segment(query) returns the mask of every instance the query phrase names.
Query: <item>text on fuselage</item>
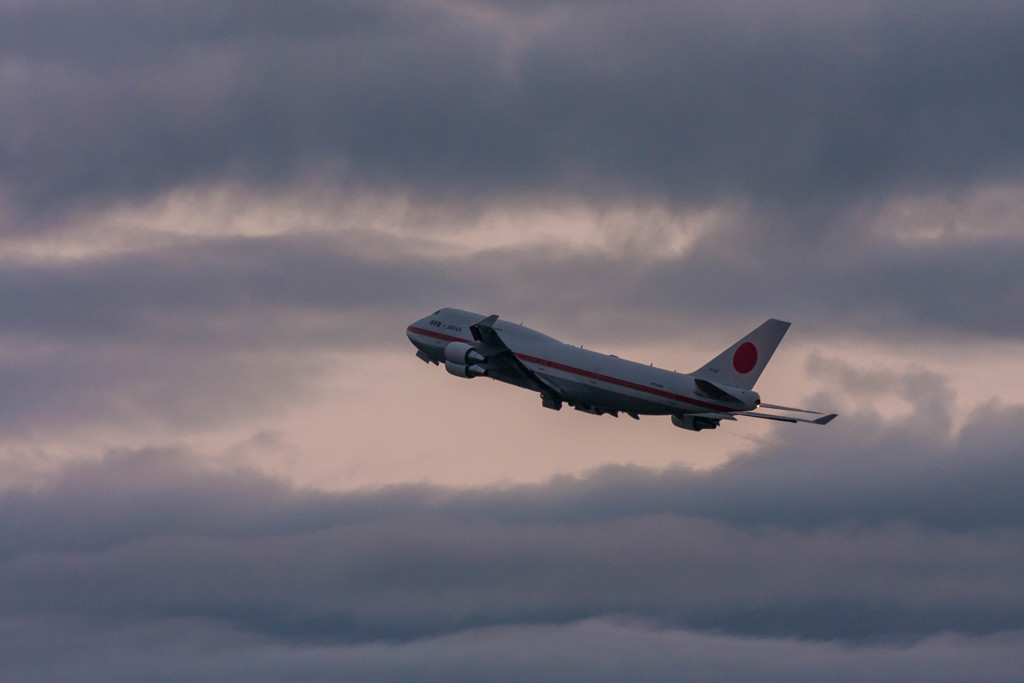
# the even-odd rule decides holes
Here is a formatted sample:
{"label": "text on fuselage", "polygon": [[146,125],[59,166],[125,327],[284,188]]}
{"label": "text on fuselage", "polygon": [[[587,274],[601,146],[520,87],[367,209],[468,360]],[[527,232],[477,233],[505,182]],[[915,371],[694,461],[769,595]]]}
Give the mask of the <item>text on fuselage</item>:
{"label": "text on fuselage", "polygon": [[463,328],[462,326],[457,324],[451,323],[444,323],[440,321],[436,320],[432,320],[428,322],[430,326],[438,328],[449,331],[462,332]]}

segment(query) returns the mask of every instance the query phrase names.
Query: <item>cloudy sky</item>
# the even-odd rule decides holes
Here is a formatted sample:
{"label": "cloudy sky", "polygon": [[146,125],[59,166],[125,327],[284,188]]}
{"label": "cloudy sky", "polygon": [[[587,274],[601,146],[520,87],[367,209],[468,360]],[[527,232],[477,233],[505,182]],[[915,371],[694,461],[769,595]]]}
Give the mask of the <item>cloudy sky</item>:
{"label": "cloudy sky", "polygon": [[[0,662],[15,680],[547,680],[738,680],[1020,680],[1024,650],[1024,3],[722,2],[25,2],[0,2],[0,526]],[[404,327],[442,305],[501,315],[574,343],[680,371],[694,370],[769,316],[794,323],[757,387],[765,401],[839,411],[829,427],[737,423],[696,435],[655,417],[637,421],[542,410],[538,396],[485,380],[461,381],[415,359]]]}

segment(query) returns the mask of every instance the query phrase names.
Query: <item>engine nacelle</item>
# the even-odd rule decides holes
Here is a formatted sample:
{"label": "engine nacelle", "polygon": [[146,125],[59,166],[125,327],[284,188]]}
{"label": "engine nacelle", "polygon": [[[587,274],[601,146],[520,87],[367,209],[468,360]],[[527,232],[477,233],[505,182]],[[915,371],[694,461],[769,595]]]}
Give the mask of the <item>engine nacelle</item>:
{"label": "engine nacelle", "polygon": [[457,363],[450,361],[445,361],[445,369],[452,375],[463,378],[473,378],[479,376],[486,376],[487,372],[486,368],[480,365],[468,365]]}
{"label": "engine nacelle", "polygon": [[677,427],[698,432],[704,429],[715,429],[719,424],[720,420],[696,415],[671,415],[671,422]]}
{"label": "engine nacelle", "polygon": [[481,354],[470,344],[463,342],[451,342],[445,348],[445,357],[446,361],[456,364],[467,366],[486,361],[485,357]]}

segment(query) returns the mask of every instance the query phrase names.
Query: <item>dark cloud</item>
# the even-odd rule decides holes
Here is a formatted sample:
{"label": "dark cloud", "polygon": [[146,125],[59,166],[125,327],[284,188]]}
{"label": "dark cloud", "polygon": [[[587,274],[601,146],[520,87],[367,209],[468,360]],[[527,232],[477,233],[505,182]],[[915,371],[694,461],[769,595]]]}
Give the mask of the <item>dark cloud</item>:
{"label": "dark cloud", "polygon": [[[709,317],[724,314],[732,317],[745,310],[751,319],[766,311],[785,319],[806,321],[847,335],[896,336],[912,333],[920,338],[941,338],[949,335],[1021,339],[1024,333],[1020,318],[1005,313],[1024,292],[1024,280],[1015,264],[1024,256],[1024,246],[1018,238],[993,238],[976,242],[951,240],[933,244],[890,245],[811,247],[786,240],[771,245],[772,235],[754,239],[743,231],[709,237],[687,258],[659,263],[644,274],[644,281],[636,293],[635,303],[668,308],[679,305],[680,293],[691,313]],[[685,293],[708,291],[714,294],[687,298]]]}
{"label": "dark cloud", "polygon": [[289,185],[311,170],[341,169],[341,182],[458,198],[570,193],[588,197],[643,196],[701,205],[735,197],[802,210],[870,197],[966,187],[1020,176],[1023,90],[1016,74],[1024,58],[1019,36],[1024,15],[1016,5],[932,4],[925,21],[915,7],[887,4],[779,6],[586,3],[554,5],[344,3],[312,5],[100,2],[8,5],[3,9],[4,56],[0,174],[18,225],[35,225],[63,206],[149,197],[179,186],[236,178],[257,186]]}
{"label": "dark cloud", "polygon": [[[736,321],[745,325],[768,313],[802,322],[804,332],[877,335],[914,333],[932,339],[951,334],[1016,339],[1024,336],[1020,317],[1007,314],[1024,294],[1024,278],[1017,267],[1024,257],[1020,241],[1010,238],[873,248],[852,247],[824,258],[815,250],[764,249],[757,240],[743,245],[743,230],[710,234],[683,257],[655,258],[645,254],[616,255],[588,250],[541,247],[495,249],[466,256],[434,256],[407,251],[401,238],[379,238],[380,254],[362,248],[357,237],[290,235],[255,238],[229,237],[79,259],[7,263],[0,275],[0,309],[6,334],[60,341],[224,345],[255,350],[287,344],[317,347],[336,345],[340,340],[397,346],[407,316],[418,316],[441,305],[458,305],[544,321],[554,335],[578,329],[584,317],[598,311]],[[621,330],[611,316],[605,329],[586,328],[601,337],[637,336],[648,331]],[[357,327],[338,320],[345,313],[361,318]],[[383,315],[395,328],[379,325]]]}
{"label": "dark cloud", "polygon": [[0,427],[5,436],[36,438],[56,437],[68,429],[85,424],[100,425],[110,430],[133,429],[141,431],[159,427],[201,430],[229,425],[241,419],[279,411],[282,405],[297,407],[305,404],[320,386],[324,371],[336,365],[337,360],[313,353],[295,357],[283,352],[231,352],[225,349],[188,348],[186,343],[172,349],[113,343],[102,345],[71,342],[33,345],[29,341],[12,352],[8,343],[0,367],[0,404],[3,410]]}
{"label": "dark cloud", "polygon": [[[221,238],[80,259],[6,264],[1,277],[4,294],[0,304],[8,333],[85,341],[92,339],[173,344],[217,339],[217,327],[229,329],[227,342],[257,349],[290,331],[283,326],[265,327],[261,336],[253,326],[240,335],[237,328],[251,325],[249,318],[279,315],[299,318],[305,313],[367,309],[378,305],[410,300],[409,306],[426,305],[422,289],[444,290],[437,263],[428,261],[418,263],[408,258],[376,258],[357,254],[357,240],[300,235],[267,238]],[[299,326],[292,341],[300,343],[309,330]],[[332,330],[332,344],[337,342],[337,330]],[[401,269],[407,276],[394,277]]]}
{"label": "dark cloud", "polygon": [[[248,471],[213,469],[183,452],[114,453],[98,463],[71,465],[40,489],[6,491],[0,498],[0,609],[18,619],[50,614],[123,623],[184,618],[225,623],[239,631],[287,641],[318,643],[416,639],[493,626],[569,623],[590,618],[634,617],[673,629],[710,629],[740,637],[912,641],[946,632],[985,635],[1024,628],[1024,606],[1020,594],[1024,508],[1019,497],[1021,409],[989,407],[971,419],[958,437],[950,437],[945,401],[927,398],[902,422],[885,424],[873,415],[845,415],[826,436],[780,430],[776,441],[710,472],[608,466],[581,478],[558,478],[544,485],[457,490],[426,486],[402,486],[343,494],[294,488]],[[907,387],[942,389],[928,376],[907,376]]]}
{"label": "dark cloud", "polygon": [[[304,405],[345,350],[409,353],[403,326],[442,304],[500,313],[576,343],[675,338],[728,326],[741,333],[768,315],[792,319],[807,340],[1020,341],[1021,244],[1015,209],[958,218],[942,215],[980,189],[1019,186],[1024,156],[1022,7],[933,2],[927,12],[897,4],[429,3],[110,2],[5,3],[0,11],[0,230],[14,250],[0,262],[0,423],[4,436],[49,436],[83,421],[110,429],[177,425],[185,442],[196,431]],[[203,679],[487,679],[723,679],[1019,679],[1024,610],[1022,406],[983,404],[956,432],[952,386],[933,372],[863,370],[818,353],[807,368],[857,399],[895,398],[911,405],[908,417],[886,420],[873,410],[848,410],[825,430],[791,428],[710,472],[615,465],[541,484],[460,489],[414,484],[340,494],[297,487],[251,471],[219,468],[183,449],[115,450],[98,462],[77,462],[0,493],[0,656],[6,675],[22,680]],[[236,187],[242,201],[367,195],[411,204],[399,229],[431,236],[446,220],[480,229],[490,207],[582,205],[598,213],[652,205],[676,215],[712,206],[734,214],[675,257],[644,230],[606,251],[542,245],[494,248],[477,232],[472,256],[351,226],[361,209],[344,218],[344,232],[313,236],[301,216],[271,237],[179,230],[138,242],[123,250],[106,238],[103,210],[211,188]],[[26,232],[62,228],[92,250],[57,260]],[[936,204],[905,224],[897,204],[907,198]],[[279,443],[264,431],[248,447]]]}
{"label": "dark cloud", "polygon": [[[653,628],[648,624],[616,620],[591,620],[562,626],[530,625],[483,629],[416,641],[309,645],[281,644],[235,632],[218,624],[188,620],[133,624],[132,628],[103,627],[86,629],[72,619],[4,620],[0,625],[5,638],[0,643],[6,672],[20,681],[75,682],[133,678],[143,672],[148,680],[233,681],[274,681],[299,678],[310,681],[334,681],[340,678],[364,681],[560,680],[615,681],[638,678],[647,681],[677,681],[682,671],[689,680],[710,681],[758,680],[763,681],[937,681],[1016,681],[1021,665],[1021,635],[1017,633],[982,638],[942,635],[910,645],[868,644],[853,648],[841,644],[743,638]],[[58,658],[40,647],[40,640],[57,644],[62,656]]]}
{"label": "dark cloud", "polygon": [[615,352],[615,344],[667,338],[694,344],[692,320],[734,331],[718,341],[724,344],[768,315],[794,320],[802,340],[852,339],[939,341],[1024,338],[1021,317],[1007,314],[1024,295],[1021,244],[1009,238],[886,249],[850,248],[825,260],[808,253],[787,264],[785,253],[735,241],[742,231],[707,236],[686,256],[664,259],[565,249],[510,248],[457,257],[427,256],[406,250],[401,239],[378,238],[379,249],[366,250],[357,236],[286,235],[258,238],[219,238],[71,260],[11,262],[0,271],[0,316],[4,321],[0,360],[1,424],[9,431],[46,424],[117,419],[213,425],[307,397],[336,350],[377,348],[383,353],[409,351],[402,331],[409,322],[442,305],[457,305],[527,323],[565,340]]}
{"label": "dark cloud", "polygon": [[708,680],[741,676],[751,667],[764,680],[810,677],[815,666],[842,665],[852,679],[877,671],[903,679],[962,680],[985,670],[993,681],[1016,676],[1024,609],[1019,589],[1024,561],[1020,406],[985,405],[953,434],[951,393],[941,378],[918,370],[901,375],[859,371],[818,357],[817,367],[854,394],[896,394],[914,405],[910,416],[887,423],[871,412],[845,414],[826,430],[781,430],[754,450],[709,472],[609,465],[581,477],[560,477],[541,485],[453,488],[409,484],[342,494],[294,486],[248,470],[223,468],[182,450],[120,451],[93,463],[73,462],[32,488],[13,488],[0,493],[0,627],[5,670],[24,680],[88,680],[136,671],[223,681],[257,672],[268,679],[300,674],[312,679],[347,672],[397,680],[412,670],[441,679],[454,668],[491,667],[512,678],[553,670],[593,678],[639,675],[650,680],[671,679],[681,667],[706,667]]}
{"label": "dark cloud", "polygon": [[642,12],[613,3],[549,5],[348,3],[314,5],[97,2],[5,5],[1,22],[0,195],[11,211],[8,229],[57,223],[68,207],[103,208],[213,181],[238,184],[252,201],[306,182],[412,196],[445,216],[464,217],[497,197],[511,208],[538,196],[572,196],[599,211],[618,200],[742,206],[739,224],[705,234],[685,256],[654,259],[660,244],[603,252],[539,247],[494,249],[467,257],[427,256],[406,240],[378,237],[373,251],[354,236],[219,237],[70,260],[5,261],[0,272],[0,423],[8,432],[56,423],[115,419],[213,425],[308,395],[326,352],[339,346],[402,349],[407,321],[445,304],[518,318],[577,344],[681,338],[691,318],[744,331],[767,315],[789,319],[817,338],[1021,339],[1021,316],[1010,315],[1024,295],[1020,238],[1012,221],[999,237],[880,244],[865,235],[885,200],[931,191],[955,198],[978,184],[1015,181],[1021,155],[1018,109],[1019,10],[1011,5],[968,11],[953,3],[933,6],[926,23],[904,6],[862,4],[853,8],[644,5]]}
{"label": "dark cloud", "polygon": [[[326,368],[336,366],[339,347],[405,348],[404,325],[440,304],[424,295],[433,281],[444,291],[444,277],[435,263],[392,263],[353,255],[345,241],[295,237],[278,239],[232,239],[84,259],[7,264],[0,273],[0,313],[5,321],[0,343],[0,425],[7,432],[31,433],[41,426],[49,430],[82,422],[121,422],[213,426],[287,404],[294,406],[310,396]],[[392,311],[380,314],[384,301]]]}

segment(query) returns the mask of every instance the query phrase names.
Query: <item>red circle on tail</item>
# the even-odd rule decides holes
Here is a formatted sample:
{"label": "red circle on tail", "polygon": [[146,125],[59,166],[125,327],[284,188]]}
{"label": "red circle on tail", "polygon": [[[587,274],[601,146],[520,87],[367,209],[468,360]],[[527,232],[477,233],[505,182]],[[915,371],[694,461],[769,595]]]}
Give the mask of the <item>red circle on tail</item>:
{"label": "red circle on tail", "polygon": [[741,374],[745,374],[751,371],[757,363],[758,355],[756,347],[750,342],[745,342],[737,348],[734,354],[733,361],[733,366],[736,371]]}

